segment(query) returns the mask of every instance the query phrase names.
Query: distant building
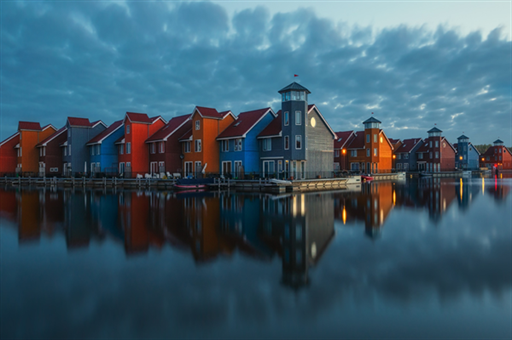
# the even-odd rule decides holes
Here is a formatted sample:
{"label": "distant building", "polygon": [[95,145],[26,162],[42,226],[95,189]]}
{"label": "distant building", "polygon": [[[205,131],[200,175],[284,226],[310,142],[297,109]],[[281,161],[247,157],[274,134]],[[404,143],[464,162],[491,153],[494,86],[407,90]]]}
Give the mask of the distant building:
{"label": "distant building", "polygon": [[12,175],[16,172],[17,164],[18,149],[16,147],[19,143],[21,133],[17,132],[10,136],[1,142],[0,143],[0,176],[8,175]]}
{"label": "distant building", "polygon": [[37,175],[39,171],[39,151],[36,145],[54,133],[56,130],[51,124],[47,125],[42,128],[40,127],[40,123],[20,121],[18,126],[19,138],[19,144],[14,147],[18,149],[17,156],[17,165],[16,172],[21,173],[25,173],[33,175]]}
{"label": "distant building", "polygon": [[454,147],[441,135],[442,131],[436,127],[435,127],[428,131],[428,138],[424,140],[424,144],[416,150],[417,162],[417,169],[420,171],[434,172],[447,171],[451,171],[455,170],[455,155],[456,151]]}
{"label": "distant building", "polygon": [[348,150],[347,152],[347,147],[356,136],[354,131],[343,131],[341,132],[336,132],[337,139],[334,142],[334,170],[335,172],[339,171],[343,171],[350,170],[349,157]]}
{"label": "distant building", "polygon": [[456,166],[458,169],[469,170],[476,170],[479,168],[479,164],[480,154],[476,148],[469,141],[469,137],[462,135],[457,138],[458,143],[456,145],[457,154],[456,157]]}
{"label": "distant building", "polygon": [[489,147],[485,153],[480,156],[480,167],[486,167],[490,169],[494,168],[508,170],[512,169],[512,157],[510,151],[504,146],[504,142],[498,139],[493,142],[493,146]]}
{"label": "distant building", "polygon": [[105,173],[113,175],[118,173],[118,149],[115,142],[124,135],[124,129],[123,120],[119,120],[114,122],[106,129],[87,142],[87,146],[89,150],[90,164],[90,170],[92,174],[99,173]]}
{"label": "distant building", "polygon": [[61,146],[67,139],[67,128],[64,126],[35,146],[39,149],[39,176],[60,175],[63,173],[63,152]]}
{"label": "distant building", "polygon": [[395,167],[397,171],[418,171],[417,160],[417,156],[416,151],[424,144],[422,138],[412,138],[403,140],[400,146],[395,151]]}

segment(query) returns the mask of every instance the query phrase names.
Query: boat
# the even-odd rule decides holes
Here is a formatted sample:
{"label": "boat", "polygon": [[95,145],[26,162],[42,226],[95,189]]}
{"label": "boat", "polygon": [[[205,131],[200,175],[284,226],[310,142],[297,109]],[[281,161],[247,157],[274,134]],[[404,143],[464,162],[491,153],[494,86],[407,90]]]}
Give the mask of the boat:
{"label": "boat", "polygon": [[362,182],[363,181],[371,181],[375,178],[369,175],[361,175]]}
{"label": "boat", "polygon": [[174,188],[178,190],[194,190],[205,189],[209,186],[207,185],[214,183],[214,179],[212,178],[198,179],[189,179],[187,178],[183,179],[177,179],[174,185]]}

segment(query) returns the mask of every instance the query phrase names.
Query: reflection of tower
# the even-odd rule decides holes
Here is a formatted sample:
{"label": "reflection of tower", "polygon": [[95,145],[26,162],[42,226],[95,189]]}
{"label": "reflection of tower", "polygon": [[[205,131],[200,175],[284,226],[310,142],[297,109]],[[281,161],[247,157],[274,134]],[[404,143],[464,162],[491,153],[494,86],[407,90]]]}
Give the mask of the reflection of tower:
{"label": "reflection of tower", "polygon": [[364,191],[366,197],[365,212],[365,234],[373,239],[380,237],[381,229],[384,222],[393,207],[393,193],[396,194],[393,189],[393,183],[389,182],[384,182],[380,183],[376,182],[365,186]]}
{"label": "reflection of tower", "polygon": [[462,210],[467,210],[471,202],[474,198],[476,196],[480,193],[480,187],[469,184],[471,180],[469,179],[460,178],[458,188],[460,189],[455,193],[458,201],[459,207]]}
{"label": "reflection of tower", "polygon": [[122,192],[119,196],[119,208],[120,218],[125,237],[125,250],[127,254],[144,253],[148,251],[149,245],[148,229],[149,201],[147,197],[145,197],[143,192],[139,191],[140,192]]}

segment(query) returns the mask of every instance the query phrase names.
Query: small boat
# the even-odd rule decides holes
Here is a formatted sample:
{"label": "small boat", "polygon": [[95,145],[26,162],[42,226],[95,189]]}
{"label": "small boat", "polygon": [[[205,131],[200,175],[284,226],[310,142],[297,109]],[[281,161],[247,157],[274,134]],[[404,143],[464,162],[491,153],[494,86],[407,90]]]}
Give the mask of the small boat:
{"label": "small boat", "polygon": [[371,181],[375,178],[369,175],[361,175],[362,182],[363,181]]}
{"label": "small boat", "polygon": [[178,190],[193,190],[206,189],[208,185],[214,183],[214,182],[213,178],[208,178],[204,179],[177,179],[174,185],[174,188]]}

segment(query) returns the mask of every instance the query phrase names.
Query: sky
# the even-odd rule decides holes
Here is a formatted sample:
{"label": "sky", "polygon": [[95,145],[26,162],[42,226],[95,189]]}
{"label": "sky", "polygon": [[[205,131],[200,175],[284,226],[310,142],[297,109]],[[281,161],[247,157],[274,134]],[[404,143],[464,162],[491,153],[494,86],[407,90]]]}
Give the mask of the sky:
{"label": "sky", "polygon": [[309,104],[316,104],[334,131],[363,130],[362,122],[372,115],[382,122],[381,126],[389,138],[426,138],[428,130],[436,125],[453,144],[464,133],[475,144],[489,144],[499,138],[512,147],[511,91],[512,87],[511,1],[278,1],[202,1],[184,2],[92,1],[1,1],[1,20],[0,141],[16,132],[18,121],[35,121],[61,128],[68,116],[101,119],[107,124],[123,118],[126,111],[147,113],[150,117],[160,115],[167,121],[174,116],[191,113],[195,106],[213,107],[220,111],[232,110],[233,114],[271,106],[275,112],[280,109],[279,90],[295,80],[310,90]]}

